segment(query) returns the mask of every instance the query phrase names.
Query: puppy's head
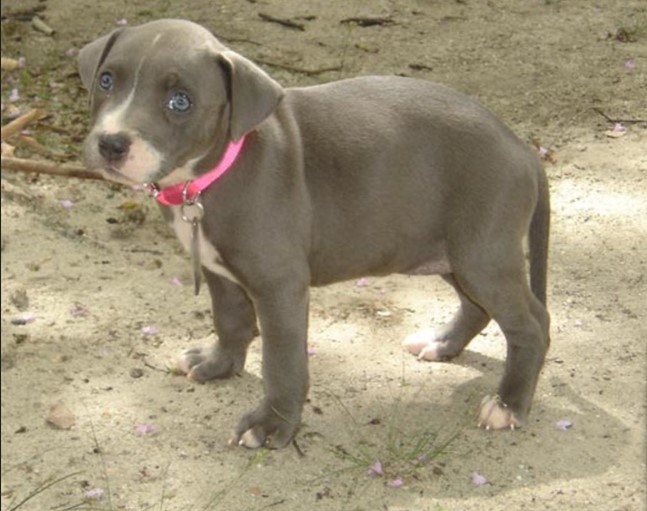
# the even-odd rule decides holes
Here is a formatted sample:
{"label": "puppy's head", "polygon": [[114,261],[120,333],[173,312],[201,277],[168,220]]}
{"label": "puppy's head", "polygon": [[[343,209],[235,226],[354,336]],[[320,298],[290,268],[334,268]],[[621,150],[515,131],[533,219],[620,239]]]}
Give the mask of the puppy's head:
{"label": "puppy's head", "polygon": [[254,129],[273,112],[283,96],[283,89],[256,65],[222,45],[209,31],[191,22],[179,20],[160,20],[135,27],[121,28],[90,43],[81,50],[78,58],[81,79],[89,91],[93,125],[84,144],[84,159],[87,167],[101,171],[106,178],[128,184],[151,183],[167,186],[192,178],[206,171],[216,163],[229,140],[236,140]]}

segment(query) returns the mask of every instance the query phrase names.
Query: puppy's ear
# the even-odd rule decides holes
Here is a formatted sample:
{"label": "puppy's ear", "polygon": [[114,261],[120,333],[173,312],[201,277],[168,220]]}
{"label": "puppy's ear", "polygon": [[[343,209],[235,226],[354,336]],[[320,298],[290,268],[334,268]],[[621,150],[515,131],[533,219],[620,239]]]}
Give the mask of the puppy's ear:
{"label": "puppy's ear", "polygon": [[285,90],[259,67],[249,60],[232,51],[223,51],[218,56],[225,73],[230,104],[230,132],[232,139],[236,141],[251,131],[272,113],[281,100]]}
{"label": "puppy's ear", "polygon": [[90,91],[92,91],[94,81],[97,70],[109,52],[116,40],[124,29],[120,28],[107,35],[100,38],[84,46],[80,51],[77,59],[79,67],[79,73],[84,86]]}

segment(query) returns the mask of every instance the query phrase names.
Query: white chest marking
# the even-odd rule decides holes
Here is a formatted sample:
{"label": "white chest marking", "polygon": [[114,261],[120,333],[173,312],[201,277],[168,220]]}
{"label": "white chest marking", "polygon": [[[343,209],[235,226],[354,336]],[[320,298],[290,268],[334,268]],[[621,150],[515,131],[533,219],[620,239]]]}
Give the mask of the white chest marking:
{"label": "white chest marking", "polygon": [[[202,226],[199,226],[198,234],[199,238],[200,261],[202,266],[219,275],[235,283],[239,283],[235,276],[223,265],[219,254],[216,248],[203,236]],[[190,223],[182,219],[179,206],[173,206],[172,211],[173,215],[172,226],[177,237],[186,251],[190,253],[191,249],[191,243],[192,227]]]}

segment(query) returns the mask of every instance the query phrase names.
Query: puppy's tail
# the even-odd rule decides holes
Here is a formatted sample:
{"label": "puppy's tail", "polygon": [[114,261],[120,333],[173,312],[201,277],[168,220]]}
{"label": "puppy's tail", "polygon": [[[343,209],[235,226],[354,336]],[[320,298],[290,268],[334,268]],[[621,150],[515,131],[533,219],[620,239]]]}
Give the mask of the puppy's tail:
{"label": "puppy's tail", "polygon": [[538,201],[530,223],[528,242],[529,242],[530,276],[530,283],[532,291],[538,300],[545,306],[547,302],[547,268],[549,241],[550,223],[550,204],[548,180],[544,169],[540,162],[538,163]]}

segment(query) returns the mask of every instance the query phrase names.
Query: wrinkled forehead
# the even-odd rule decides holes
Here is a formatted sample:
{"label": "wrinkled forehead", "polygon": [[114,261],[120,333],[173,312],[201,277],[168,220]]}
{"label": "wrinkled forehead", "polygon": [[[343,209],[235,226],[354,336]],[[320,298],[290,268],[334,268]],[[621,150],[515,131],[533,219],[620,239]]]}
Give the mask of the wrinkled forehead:
{"label": "wrinkled forehead", "polygon": [[129,90],[134,86],[138,85],[150,88],[159,84],[163,87],[172,86],[169,80],[196,83],[209,80],[211,76],[210,69],[217,69],[208,64],[214,55],[226,49],[211,33],[198,25],[190,24],[149,23],[141,26],[127,29],[117,38],[99,69],[112,72],[116,79],[120,90]]}
{"label": "wrinkled forehead", "polygon": [[178,63],[183,59],[189,59],[193,56],[208,53],[216,53],[227,49],[209,31],[198,25],[181,21],[165,20],[127,29],[115,42],[104,63],[126,59],[132,62],[133,58],[156,60]]}

